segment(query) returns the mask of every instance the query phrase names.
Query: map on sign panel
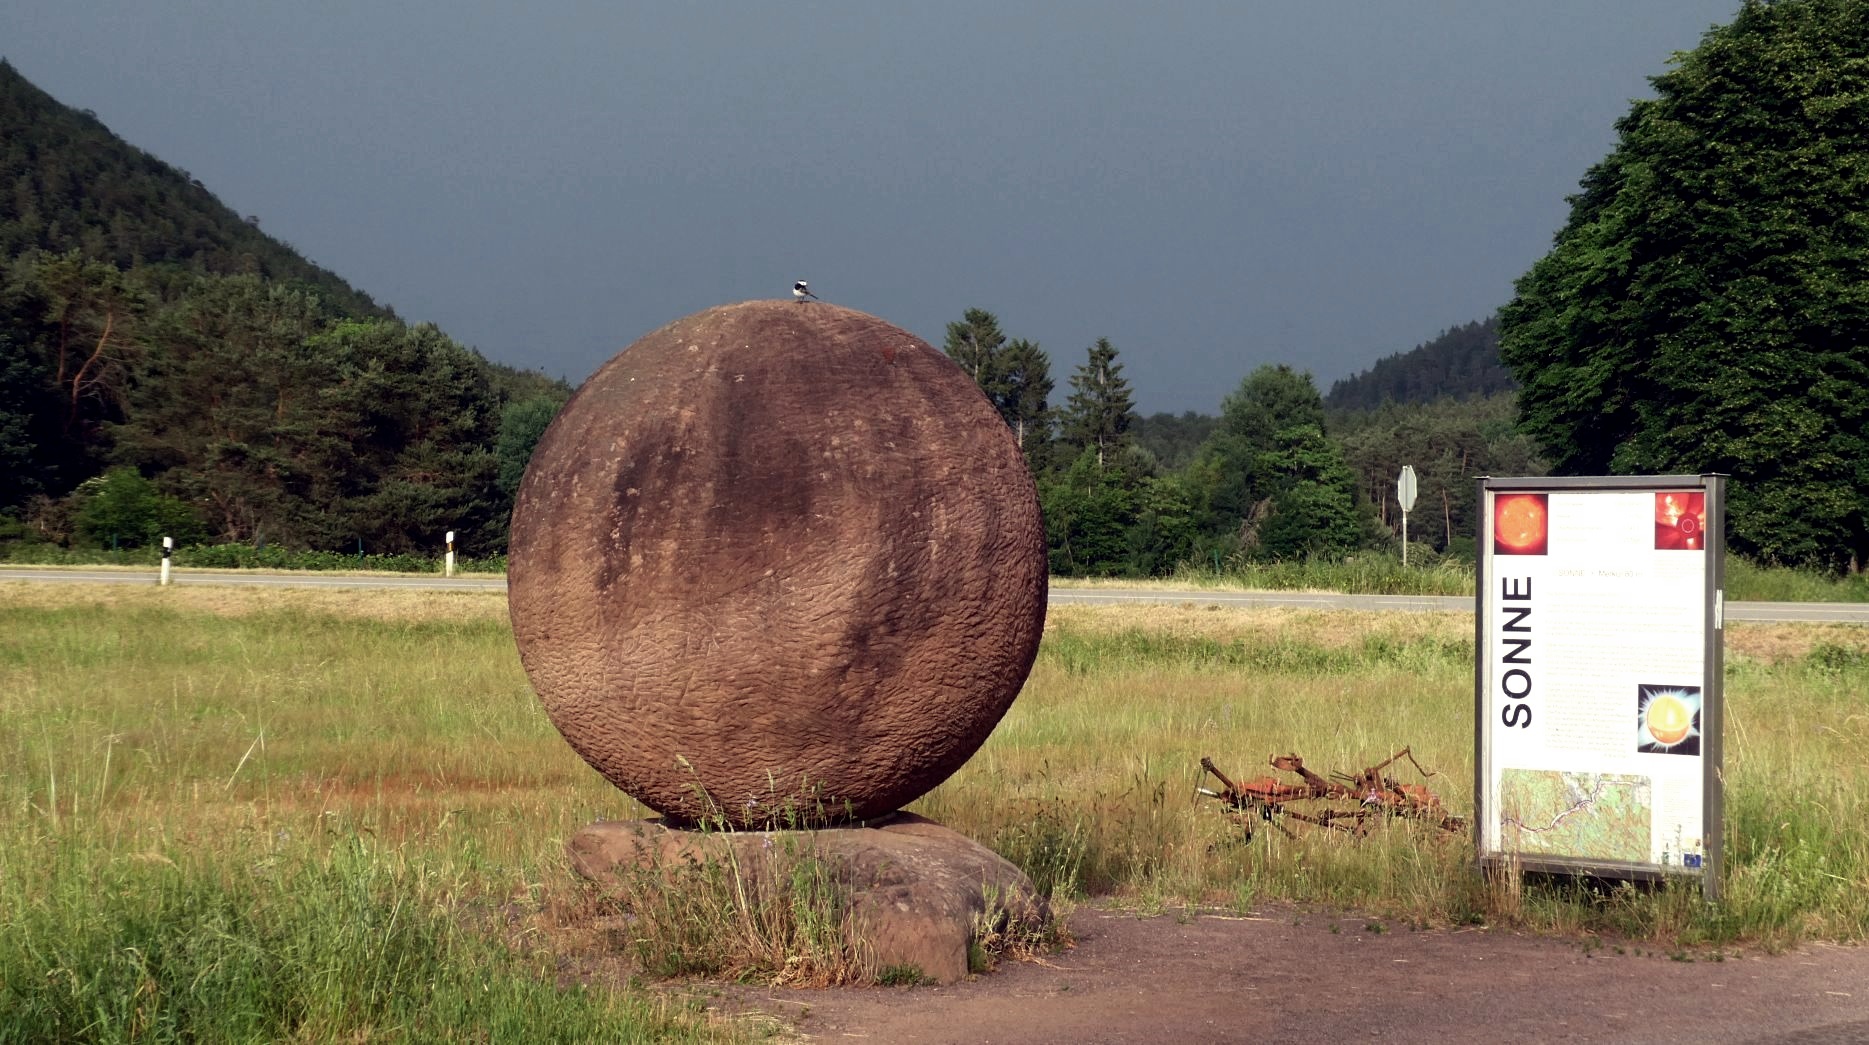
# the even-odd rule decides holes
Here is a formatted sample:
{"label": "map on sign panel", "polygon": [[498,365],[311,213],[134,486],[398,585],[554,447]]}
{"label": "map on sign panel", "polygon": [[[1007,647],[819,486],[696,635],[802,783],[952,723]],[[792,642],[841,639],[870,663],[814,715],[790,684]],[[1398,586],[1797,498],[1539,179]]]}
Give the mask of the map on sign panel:
{"label": "map on sign panel", "polygon": [[1500,791],[1502,849],[1529,855],[1546,853],[1609,861],[1646,862],[1651,859],[1652,785],[1648,776],[1543,770],[1504,769],[1501,776]]}

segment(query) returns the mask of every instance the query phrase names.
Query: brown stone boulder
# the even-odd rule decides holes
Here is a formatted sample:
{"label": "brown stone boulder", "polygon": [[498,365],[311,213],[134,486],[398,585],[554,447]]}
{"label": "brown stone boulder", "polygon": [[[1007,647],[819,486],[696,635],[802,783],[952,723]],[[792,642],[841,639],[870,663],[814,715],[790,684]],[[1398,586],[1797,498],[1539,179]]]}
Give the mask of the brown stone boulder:
{"label": "brown stone boulder", "polygon": [[709,864],[730,865],[752,875],[768,864],[774,851],[809,857],[822,863],[847,893],[849,945],[873,963],[874,970],[914,970],[929,980],[950,984],[968,975],[970,946],[984,931],[1039,933],[1050,920],[1049,906],[1019,869],[987,848],[937,823],[912,814],[900,814],[872,826],[796,831],[722,832],[675,828],[661,821],[607,821],[586,826],[567,845],[576,871],[599,884],[635,868],[660,869],[678,889],[683,872]]}
{"label": "brown stone boulder", "polygon": [[932,789],[973,755],[1016,696],[1035,656],[1045,613],[1046,545],[1033,484],[1011,432],[967,375],[927,343],[870,315],[822,303],[751,302],[704,311],[647,335],[600,369],[572,398],[540,442],[518,493],[510,540],[509,605],[521,660],[550,717],[576,751],[617,786],[658,812],[684,823],[717,816],[739,826],[796,826],[886,814]]}

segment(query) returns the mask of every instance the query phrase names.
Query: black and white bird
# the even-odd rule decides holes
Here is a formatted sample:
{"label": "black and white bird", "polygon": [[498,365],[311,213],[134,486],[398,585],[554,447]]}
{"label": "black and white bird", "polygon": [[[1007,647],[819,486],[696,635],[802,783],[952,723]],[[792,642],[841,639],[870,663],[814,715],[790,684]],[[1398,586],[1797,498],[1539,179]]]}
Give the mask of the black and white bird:
{"label": "black and white bird", "polygon": [[817,300],[817,296],[810,290],[806,281],[802,280],[798,280],[794,284],[792,291],[794,299],[801,302],[808,298]]}

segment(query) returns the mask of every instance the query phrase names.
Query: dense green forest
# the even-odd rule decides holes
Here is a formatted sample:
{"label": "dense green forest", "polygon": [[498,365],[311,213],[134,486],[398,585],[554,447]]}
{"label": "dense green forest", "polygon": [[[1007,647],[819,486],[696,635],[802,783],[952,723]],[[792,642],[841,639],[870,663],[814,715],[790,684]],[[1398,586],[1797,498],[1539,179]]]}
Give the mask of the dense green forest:
{"label": "dense green forest", "polygon": [[257,217],[241,218],[188,174],[119,139],[92,114],[65,107],[28,81],[0,58],[0,180],[7,195],[0,209],[0,258],[13,260],[38,250],[56,255],[76,251],[86,258],[123,269],[170,268],[199,273],[246,274],[313,292],[337,313],[360,318],[393,318],[391,311],[261,231]]}
{"label": "dense green forest", "polygon": [[1324,401],[1332,411],[1373,410],[1387,404],[1429,403],[1444,397],[1462,398],[1485,397],[1515,390],[1517,386],[1499,355],[1497,319],[1493,317],[1452,328],[1407,352],[1394,354],[1378,360],[1368,371],[1334,382]]}
{"label": "dense green forest", "polygon": [[433,549],[450,528],[470,554],[503,550],[513,485],[538,432],[570,391],[561,382],[490,363],[430,325],[413,326],[243,219],[185,173],[119,140],[92,116],[60,105],[0,60],[0,327],[0,514],[5,537],[70,544],[136,546],[166,534],[185,541],[243,542],[388,554]]}
{"label": "dense green forest", "polygon": [[[1489,405],[1471,407],[1478,420],[1495,421],[1502,403],[1510,415],[1511,393],[1517,386],[1499,358],[1496,319],[1491,317],[1447,329],[1440,335],[1408,351],[1385,356],[1367,370],[1334,382],[1323,400],[1331,430],[1365,429],[1372,423],[1369,416],[1394,417],[1390,406],[1408,404],[1431,405],[1443,413],[1453,408],[1439,402],[1443,400],[1487,400]],[[1185,468],[1217,429],[1221,418],[1188,410],[1178,415],[1164,412],[1138,417],[1130,430],[1137,445],[1149,453],[1159,467],[1172,470]]]}

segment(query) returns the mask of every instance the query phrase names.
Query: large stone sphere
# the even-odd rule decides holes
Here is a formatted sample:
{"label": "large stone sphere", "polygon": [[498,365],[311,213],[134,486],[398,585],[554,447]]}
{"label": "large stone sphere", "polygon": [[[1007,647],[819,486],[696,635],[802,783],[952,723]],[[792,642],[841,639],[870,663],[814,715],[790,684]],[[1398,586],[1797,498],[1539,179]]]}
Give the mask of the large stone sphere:
{"label": "large stone sphere", "polygon": [[740,827],[803,824],[886,814],[934,788],[977,751],[1017,694],[1036,654],[1046,606],[1047,552],[1035,490],[1014,436],[966,373],[916,336],[861,312],[817,302],[764,301],[712,308],[648,334],[600,369],[574,395],[539,443],[518,493],[510,538],[509,607],[522,662],[551,720],[580,755],[624,792],[679,822],[721,818]]}

